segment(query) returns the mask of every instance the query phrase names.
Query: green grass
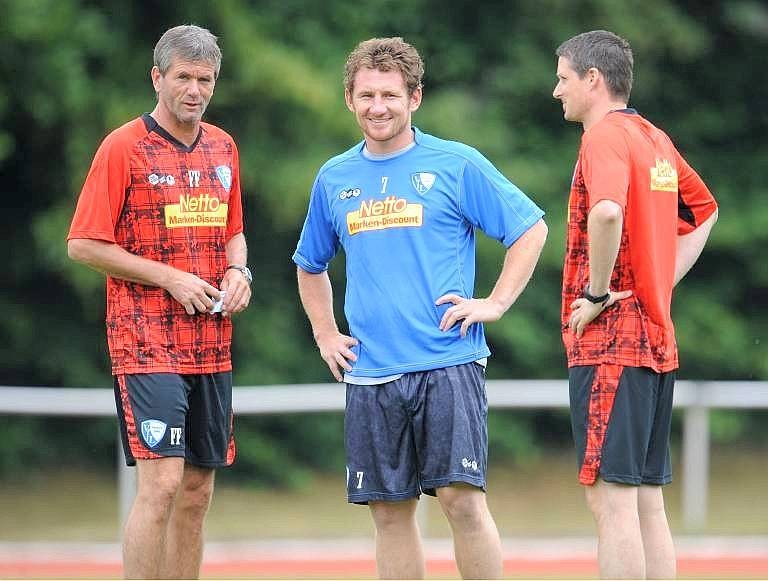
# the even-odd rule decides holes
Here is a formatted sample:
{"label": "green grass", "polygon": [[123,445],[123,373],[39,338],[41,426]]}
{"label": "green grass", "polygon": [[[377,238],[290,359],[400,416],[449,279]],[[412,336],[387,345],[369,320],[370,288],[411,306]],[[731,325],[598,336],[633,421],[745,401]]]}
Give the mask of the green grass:
{"label": "green grass", "polygon": [[[316,538],[369,536],[373,532],[367,508],[346,504],[343,476],[316,476],[309,486],[297,491],[251,489],[229,483],[219,483],[207,524],[207,539],[214,540],[305,537]],[[113,475],[72,471],[52,471],[23,486],[3,484],[0,496],[0,541],[115,541],[118,537],[116,486]],[[575,462],[570,451],[547,455],[518,467],[493,465],[490,472],[488,501],[502,536],[592,535],[595,527],[584,503],[582,490],[576,480]],[[768,503],[763,501],[768,486],[768,465],[764,451],[747,452],[742,450],[721,449],[713,451],[708,522],[702,533],[743,535],[768,533]],[[448,537],[450,533],[436,500],[426,496],[425,520],[427,533],[434,537]],[[673,533],[683,533],[680,510],[680,469],[675,467],[678,480],[664,490]]]}

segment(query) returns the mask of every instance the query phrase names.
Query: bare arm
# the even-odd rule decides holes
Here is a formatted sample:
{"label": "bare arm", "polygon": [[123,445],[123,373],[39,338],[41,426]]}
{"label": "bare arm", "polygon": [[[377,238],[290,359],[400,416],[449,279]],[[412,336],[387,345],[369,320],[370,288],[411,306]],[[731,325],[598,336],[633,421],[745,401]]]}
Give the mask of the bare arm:
{"label": "bare arm", "polygon": [[688,234],[678,236],[677,241],[676,260],[674,284],[677,285],[693,266],[700,255],[708,238],[712,228],[717,220],[718,216],[717,209],[713,214],[706,219],[700,226]]}
{"label": "bare arm", "polygon": [[465,298],[454,294],[443,295],[436,300],[437,305],[451,302],[454,305],[445,312],[440,323],[440,329],[445,332],[461,320],[461,335],[465,336],[472,323],[497,321],[514,303],[526,287],[532,275],[547,237],[548,229],[544,221],[540,220],[507,249],[501,271],[493,290],[486,299]]}
{"label": "bare arm", "polygon": [[104,241],[88,239],[70,239],[68,243],[68,255],[72,259],[115,278],[162,288],[168,291],[175,299],[181,303],[189,314],[208,311],[213,303],[212,297],[217,300],[220,290],[193,274],[182,271],[163,263],[143,258],[128,252],[118,245]]}
{"label": "bare arm", "polygon": [[595,296],[602,296],[609,292],[608,300],[601,304],[592,303],[584,298],[576,299],[571,305],[572,311],[569,320],[569,325],[579,338],[585,327],[599,315],[602,310],[617,301],[631,296],[632,291],[610,292],[610,281],[620,246],[623,223],[623,210],[617,203],[609,200],[601,200],[594,205],[588,214],[589,262],[590,270],[589,293]]}
{"label": "bare arm", "polygon": [[298,266],[297,274],[300,299],[310,321],[314,337],[322,358],[326,363],[337,381],[342,381],[343,374],[340,368],[350,372],[352,368],[350,361],[356,361],[356,357],[349,347],[358,344],[357,340],[339,332],[333,311],[332,289],[327,272],[317,274],[309,273]]}
{"label": "bare arm", "polygon": [[623,222],[623,212],[620,206],[614,202],[607,200],[601,200],[590,211],[588,217],[589,258],[590,274],[590,294],[598,296],[603,295],[609,290],[611,277],[620,246]]}
{"label": "bare arm", "polygon": [[[221,290],[226,291],[222,313],[223,317],[243,311],[249,304],[251,297],[251,286],[243,274],[235,269],[227,269],[221,282]],[[227,265],[247,266],[247,244],[243,233],[239,233],[231,238],[226,244]]]}

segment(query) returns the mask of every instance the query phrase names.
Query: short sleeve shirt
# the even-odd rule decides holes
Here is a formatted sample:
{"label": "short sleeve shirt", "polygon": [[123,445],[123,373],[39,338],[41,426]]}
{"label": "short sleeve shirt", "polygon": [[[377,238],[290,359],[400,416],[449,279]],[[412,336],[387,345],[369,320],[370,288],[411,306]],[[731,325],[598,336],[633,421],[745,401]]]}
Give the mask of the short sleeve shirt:
{"label": "short sleeve shirt", "polygon": [[[94,239],[116,244],[133,254],[190,272],[218,288],[227,267],[225,244],[243,229],[238,153],[233,138],[215,126],[203,123],[197,140],[189,148],[177,141],[147,114],[117,129],[107,136],[97,151],[79,198],[68,239]],[[107,335],[113,374],[170,372],[179,373],[211,373],[231,370],[231,320],[206,313],[191,315],[166,290],[107,276]]]}
{"label": "short sleeve shirt", "polygon": [[[711,193],[698,175],[681,156],[667,135],[631,109],[610,113],[583,135],[570,193],[561,321],[569,366],[609,363],[639,367],[648,367],[662,373],[678,368],[678,356],[670,310],[674,279],[677,236],[692,232],[718,208]],[[607,309],[586,327],[581,338],[577,339],[568,327],[571,303],[581,296],[589,278],[587,220],[590,209],[600,200],[610,200],[621,206],[624,216],[620,248],[611,279],[611,290],[633,290],[633,295]]]}
{"label": "short sleeve shirt", "polygon": [[356,377],[386,377],[395,374],[441,368],[475,361],[490,355],[482,324],[471,325],[465,338],[460,335],[459,324],[445,332],[439,329],[440,320],[451,304],[435,305],[436,299],[449,292],[470,299],[474,294],[476,229],[509,247],[543,216],[543,212],[482,155],[470,146],[437,138],[414,129],[415,145],[406,151],[385,159],[372,159],[364,155],[362,143],[326,163],[319,172],[312,189],[308,213],[293,259],[298,266],[310,273],[322,273],[341,247],[346,257],[345,313],[351,335],[359,341],[353,349],[358,356],[349,375]]}

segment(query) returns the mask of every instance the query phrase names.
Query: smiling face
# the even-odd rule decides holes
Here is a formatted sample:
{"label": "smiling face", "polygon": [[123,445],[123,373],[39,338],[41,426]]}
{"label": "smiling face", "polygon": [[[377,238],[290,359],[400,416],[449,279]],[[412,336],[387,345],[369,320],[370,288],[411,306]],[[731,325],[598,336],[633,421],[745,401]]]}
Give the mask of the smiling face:
{"label": "smiling face", "polygon": [[413,139],[411,128],[411,115],[420,105],[422,94],[421,88],[417,88],[409,95],[402,73],[397,70],[382,71],[370,68],[361,68],[355,75],[351,91],[345,90],[345,98],[347,106],[355,115],[356,120],[364,135],[368,150],[373,153],[384,154],[394,152],[408,145]]}
{"label": "smiling face", "polygon": [[165,73],[161,73],[156,65],[152,70],[152,77],[153,85],[158,96],[158,104],[156,111],[159,117],[157,121],[164,127],[173,133],[174,129],[197,132],[198,126],[212,96],[215,84],[215,66],[210,63],[199,61],[187,61],[179,59],[174,59]]}
{"label": "smiling face", "polygon": [[581,79],[578,74],[572,67],[568,58],[558,57],[557,74],[558,81],[553,91],[553,96],[562,102],[564,117],[567,121],[585,122],[592,106],[591,97],[593,82],[594,69],[588,70]]}

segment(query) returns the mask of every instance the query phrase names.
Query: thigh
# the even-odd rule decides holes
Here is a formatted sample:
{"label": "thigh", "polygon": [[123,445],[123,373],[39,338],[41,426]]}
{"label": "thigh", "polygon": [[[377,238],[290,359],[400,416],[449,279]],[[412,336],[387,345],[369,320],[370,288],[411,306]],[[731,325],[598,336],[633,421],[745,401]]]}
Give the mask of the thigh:
{"label": "thigh", "polygon": [[366,504],[370,501],[401,501],[419,496],[419,491],[410,419],[401,396],[401,383],[407,375],[397,380],[380,385],[347,385],[345,419],[345,446],[347,461],[347,488],[348,502]]}
{"label": "thigh", "polygon": [[658,485],[669,484],[672,480],[672,471],[670,453],[670,440],[672,416],[674,384],[676,377],[676,372],[667,372],[659,375],[655,392],[656,398],[655,413],[653,417],[646,459],[643,471],[642,484]]}
{"label": "thigh", "polygon": [[[621,376],[605,440],[600,476],[606,481],[637,485],[644,483],[653,484],[665,484],[671,480],[671,472],[665,473],[664,460],[667,450],[671,417],[671,389],[668,393],[669,413],[665,419],[659,416],[659,391],[662,375],[648,368],[638,367],[625,367]],[[648,461],[658,464],[659,451],[662,447],[661,465],[649,470]]]}
{"label": "thigh", "polygon": [[168,373],[116,375],[114,379],[114,388],[118,415],[127,465],[135,465],[136,459],[154,459],[164,457],[185,457],[185,441],[180,436],[185,424],[188,407],[186,384],[180,375]]}
{"label": "thigh", "polygon": [[231,465],[234,461],[235,449],[233,429],[232,390],[232,372],[221,373],[193,375],[185,376],[189,390],[189,410],[182,439],[186,440],[187,453],[186,458],[188,463],[203,468],[217,468]]}
{"label": "thigh", "polygon": [[434,495],[437,488],[448,486],[453,483],[465,483],[485,490],[486,482],[488,439],[487,426],[488,407],[485,386],[485,369],[476,362],[426,372],[423,378],[416,387],[411,403],[414,435],[420,470],[421,490],[427,494]]}

